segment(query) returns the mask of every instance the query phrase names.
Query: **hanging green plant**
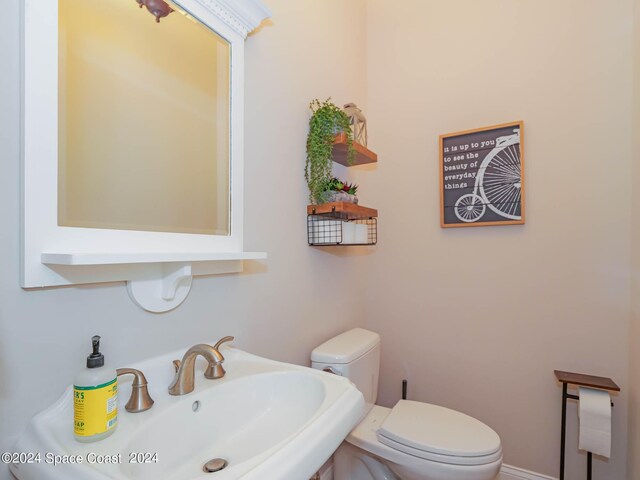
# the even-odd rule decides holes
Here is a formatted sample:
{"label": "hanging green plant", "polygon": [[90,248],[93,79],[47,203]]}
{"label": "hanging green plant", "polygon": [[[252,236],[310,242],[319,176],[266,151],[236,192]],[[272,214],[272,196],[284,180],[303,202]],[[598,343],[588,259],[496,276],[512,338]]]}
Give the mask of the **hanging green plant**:
{"label": "hanging green plant", "polygon": [[312,100],[309,106],[313,113],[309,122],[309,130],[306,148],[307,153],[305,169],[305,177],[310,193],[309,198],[311,203],[318,204],[325,203],[332,179],[332,160],[333,144],[336,134],[344,132],[347,140],[348,163],[352,164],[355,158],[355,150],[353,146],[353,134],[350,127],[350,120],[344,111],[331,102],[330,98],[321,103],[318,99]]}

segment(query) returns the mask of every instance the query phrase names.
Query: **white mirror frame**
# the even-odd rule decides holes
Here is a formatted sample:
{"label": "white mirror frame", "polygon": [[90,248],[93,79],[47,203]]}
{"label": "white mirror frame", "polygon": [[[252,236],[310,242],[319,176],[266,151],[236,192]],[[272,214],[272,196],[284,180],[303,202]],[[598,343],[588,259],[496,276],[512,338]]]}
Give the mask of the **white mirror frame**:
{"label": "white mirror frame", "polygon": [[[229,42],[231,53],[231,82],[230,197],[231,203],[230,236],[222,236],[66,227],[58,227],[58,109],[58,0],[23,0],[22,87],[22,258],[21,287],[28,288],[119,281],[126,281],[129,293],[134,301],[144,309],[155,312],[169,311],[184,301],[190,289],[192,276],[242,271],[242,260],[267,258],[264,252],[243,252],[243,169],[244,43],[246,36],[271,14],[259,0],[174,0],[175,4],[194,16]],[[134,15],[137,5],[131,0]]]}

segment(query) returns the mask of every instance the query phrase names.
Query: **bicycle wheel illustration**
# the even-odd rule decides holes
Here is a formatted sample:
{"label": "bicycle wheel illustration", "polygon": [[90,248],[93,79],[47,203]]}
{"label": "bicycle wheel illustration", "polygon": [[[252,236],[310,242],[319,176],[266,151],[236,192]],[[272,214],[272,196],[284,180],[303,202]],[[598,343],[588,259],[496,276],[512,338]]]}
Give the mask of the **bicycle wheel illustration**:
{"label": "bicycle wheel illustration", "polygon": [[503,148],[495,149],[486,157],[483,163],[485,167],[479,170],[476,183],[479,187],[479,193],[486,201],[488,207],[497,214],[507,219],[516,220],[521,220],[521,171],[519,143],[514,143],[510,140]]}
{"label": "bicycle wheel illustration", "polygon": [[486,206],[484,200],[479,196],[473,193],[469,194],[466,194],[460,197],[456,202],[454,208],[455,214],[460,221],[467,223],[475,222],[476,221],[483,216],[486,210]]}
{"label": "bicycle wheel illustration", "polygon": [[496,147],[489,152],[480,165],[474,186],[473,193],[463,195],[455,202],[454,209],[455,214],[460,221],[467,223],[475,222],[481,219],[485,213],[487,207],[499,216],[512,220],[521,220],[521,190],[520,139],[519,130],[515,129],[514,134],[500,137],[496,139]]}

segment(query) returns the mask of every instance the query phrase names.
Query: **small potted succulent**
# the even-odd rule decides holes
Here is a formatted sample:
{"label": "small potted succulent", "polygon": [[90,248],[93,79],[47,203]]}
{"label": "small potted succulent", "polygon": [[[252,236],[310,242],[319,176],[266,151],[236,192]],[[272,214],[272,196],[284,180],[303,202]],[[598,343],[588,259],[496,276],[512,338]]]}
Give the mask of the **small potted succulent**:
{"label": "small potted succulent", "polygon": [[313,113],[309,121],[309,130],[306,147],[305,179],[308,185],[310,194],[309,198],[311,203],[318,204],[327,202],[327,192],[331,191],[328,187],[333,178],[332,171],[332,162],[333,144],[336,134],[344,132],[347,138],[348,160],[351,164],[355,156],[355,150],[353,146],[353,133],[350,127],[350,120],[346,113],[328,99],[324,103],[314,98],[309,106]]}
{"label": "small potted succulent", "polygon": [[357,204],[359,199],[356,196],[358,185],[354,184],[350,184],[337,178],[333,177],[329,181],[325,186],[325,189],[323,195],[323,200],[326,202],[347,202]]}

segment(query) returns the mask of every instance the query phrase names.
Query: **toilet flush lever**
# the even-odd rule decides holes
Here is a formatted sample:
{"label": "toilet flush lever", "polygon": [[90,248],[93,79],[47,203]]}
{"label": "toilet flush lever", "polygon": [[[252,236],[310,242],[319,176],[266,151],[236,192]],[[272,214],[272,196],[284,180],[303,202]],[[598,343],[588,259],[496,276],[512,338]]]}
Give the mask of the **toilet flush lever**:
{"label": "toilet flush lever", "polygon": [[322,371],[337,375],[342,376],[342,373],[338,371],[331,367],[325,367]]}

